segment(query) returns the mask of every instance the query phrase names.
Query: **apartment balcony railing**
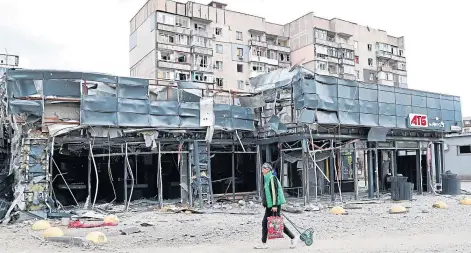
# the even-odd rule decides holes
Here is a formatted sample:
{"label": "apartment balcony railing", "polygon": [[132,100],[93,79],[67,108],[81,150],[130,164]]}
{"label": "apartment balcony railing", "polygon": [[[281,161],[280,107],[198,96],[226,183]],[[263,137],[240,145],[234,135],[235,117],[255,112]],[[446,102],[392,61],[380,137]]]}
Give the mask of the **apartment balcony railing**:
{"label": "apartment balcony railing", "polygon": [[164,43],[169,43],[167,42],[157,42],[157,44],[156,48],[162,50],[168,50],[181,52],[190,53],[191,51],[189,45],[171,44],[161,44]]}
{"label": "apartment balcony railing", "polygon": [[279,61],[276,59],[269,59],[268,57],[262,56],[258,56],[250,54],[249,55],[249,61],[252,62],[258,62],[267,64],[272,65],[278,66],[279,65]]}
{"label": "apartment balcony railing", "polygon": [[338,43],[330,41],[319,39],[315,39],[315,43],[318,44],[330,47],[337,48],[338,48]]}
{"label": "apartment balcony railing", "polygon": [[194,36],[198,36],[206,38],[212,38],[213,36],[213,34],[208,32],[209,31],[203,30],[191,30],[191,35]]}
{"label": "apartment balcony railing", "polygon": [[192,53],[197,54],[208,55],[212,56],[213,54],[213,49],[211,48],[194,47],[193,47],[191,50]]}
{"label": "apartment balcony railing", "polygon": [[267,47],[268,43],[267,45],[267,42],[258,41],[254,40],[249,40],[249,44],[252,46]]}
{"label": "apartment balcony railing", "polygon": [[288,47],[278,45],[274,45],[268,44],[268,49],[276,51],[288,53],[290,52],[290,48]]}
{"label": "apartment balcony railing", "polygon": [[190,71],[191,69],[191,64],[189,63],[182,63],[169,61],[165,61],[159,60],[157,63],[157,67],[160,68],[174,69]]}
{"label": "apartment balcony railing", "polygon": [[171,32],[180,34],[189,35],[191,30],[186,28],[179,27],[163,24],[157,24],[157,29],[159,30]]}
{"label": "apartment balcony railing", "polygon": [[396,61],[405,62],[406,62],[406,58],[404,57],[403,57],[396,55],[392,54],[391,59]]}
{"label": "apartment balcony railing", "polygon": [[354,60],[345,58],[341,58],[340,60],[339,58],[339,63],[341,64],[350,65],[354,66],[355,64]]}
{"label": "apartment balcony railing", "polygon": [[190,45],[193,47],[211,48],[212,48],[212,43],[209,42],[203,43],[196,41],[192,41]]}
{"label": "apartment balcony railing", "polygon": [[352,51],[354,50],[354,46],[352,45],[347,44],[343,43],[339,43],[338,46],[339,44],[338,48],[352,50]]}
{"label": "apartment balcony railing", "polygon": [[191,71],[195,71],[206,72],[213,73],[214,71],[213,65],[211,64],[207,64],[206,66],[202,66],[199,64],[193,64],[191,67]]}
{"label": "apartment balcony railing", "polygon": [[378,66],[378,71],[393,72],[393,68],[392,67],[387,65],[382,65],[384,66]]}
{"label": "apartment balcony railing", "polygon": [[405,70],[398,69],[394,69],[391,71],[395,74],[406,76],[407,75],[407,71]]}
{"label": "apartment balcony railing", "polygon": [[392,53],[384,51],[376,51],[376,56],[379,58],[391,59],[392,55]]}
{"label": "apartment balcony railing", "polygon": [[281,68],[289,68],[291,67],[291,63],[289,62],[283,62],[279,61],[278,66]]}
{"label": "apartment balcony railing", "polygon": [[253,69],[250,73],[250,78],[251,78],[267,73],[264,71],[253,71]]}

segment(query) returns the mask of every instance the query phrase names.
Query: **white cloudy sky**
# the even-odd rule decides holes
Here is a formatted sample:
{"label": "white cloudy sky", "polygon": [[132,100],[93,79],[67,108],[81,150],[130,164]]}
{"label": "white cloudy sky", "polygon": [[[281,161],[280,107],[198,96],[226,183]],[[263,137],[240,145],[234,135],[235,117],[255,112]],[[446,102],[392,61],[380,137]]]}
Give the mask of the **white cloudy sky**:
{"label": "white cloudy sky", "polygon": [[[233,10],[266,17],[267,21],[285,24],[313,10],[315,15],[328,18],[337,17],[376,28],[382,29],[395,36],[405,36],[409,88],[461,95],[464,115],[471,115],[471,91],[466,73],[470,72],[471,50],[469,50],[471,17],[467,1],[459,0],[442,1],[438,0],[421,1],[405,0],[386,1],[382,0],[338,0],[324,1],[302,0],[222,0]],[[53,68],[105,72],[120,75],[129,75],[128,51],[129,21],[147,0],[0,0],[0,50],[20,55],[21,68]],[[196,0],[207,4],[210,0]]]}

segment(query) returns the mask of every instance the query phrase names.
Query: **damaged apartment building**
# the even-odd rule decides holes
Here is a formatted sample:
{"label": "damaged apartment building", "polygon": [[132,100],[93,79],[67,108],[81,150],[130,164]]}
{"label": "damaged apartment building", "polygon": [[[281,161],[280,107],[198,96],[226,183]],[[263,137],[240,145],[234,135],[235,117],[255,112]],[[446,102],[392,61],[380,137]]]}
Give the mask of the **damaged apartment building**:
{"label": "damaged apartment building", "polygon": [[99,203],[124,203],[124,209],[128,208],[131,201],[144,198],[156,198],[161,206],[166,199],[178,199],[184,204],[201,207],[214,203],[219,198],[235,199],[239,197],[260,196],[262,179],[260,168],[261,162],[271,162],[276,170],[288,196],[303,199],[306,205],[322,196],[330,196],[333,201],[343,201],[342,193],[349,192],[356,198],[362,197],[358,186],[360,170],[364,173],[367,197],[373,198],[388,190],[388,176],[404,175],[417,192],[431,191],[441,184],[443,168],[443,134],[456,130],[461,124],[461,106],[459,97],[317,75],[304,67],[295,66],[290,69],[279,69],[250,79],[254,93],[227,92],[231,97],[230,104],[215,104],[215,98],[224,90],[212,90],[207,84],[182,81],[171,84],[158,84],[153,80],[79,72],[13,69],[7,71],[2,83],[2,116],[6,171],[11,184],[0,189],[11,189],[11,194],[5,199],[9,204],[5,213],[7,217],[17,210],[51,210],[58,207],[84,205],[90,209]]}

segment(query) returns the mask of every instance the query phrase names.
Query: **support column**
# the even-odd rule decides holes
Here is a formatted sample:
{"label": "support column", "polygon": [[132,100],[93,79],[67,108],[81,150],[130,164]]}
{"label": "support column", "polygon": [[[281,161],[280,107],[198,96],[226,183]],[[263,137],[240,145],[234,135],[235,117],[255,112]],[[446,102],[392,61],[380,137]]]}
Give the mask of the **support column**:
{"label": "support column", "polygon": [[235,146],[233,143],[232,148],[232,193],[233,201],[235,201],[235,190],[236,192],[235,185],[235,152]]}
{"label": "support column", "polygon": [[271,152],[271,148],[270,144],[267,144],[265,147],[265,154],[266,154],[265,158],[265,162],[269,162],[268,163],[272,161]]}
{"label": "support column", "polygon": [[422,153],[421,144],[419,141],[419,149],[417,150],[416,157],[416,171],[417,176],[416,181],[418,195],[423,193],[422,178],[422,172],[421,163],[422,159],[421,157]]}
{"label": "support column", "polygon": [[429,164],[427,160],[427,162],[429,171],[429,173],[427,173],[427,189],[430,194],[435,188],[434,185],[434,175],[436,174],[435,169],[436,169],[435,154],[435,146],[432,142],[430,145],[430,155],[431,159]]}
{"label": "support column", "polygon": [[256,155],[256,171],[257,189],[257,194],[260,200],[261,196],[261,189],[262,185],[261,168],[262,162],[261,153],[261,149],[260,145],[257,145],[256,150],[257,154]]}
{"label": "support column", "polygon": [[374,164],[375,174],[376,192],[376,197],[378,198],[380,197],[380,193],[379,176],[379,171],[378,160],[379,156],[378,154],[377,143],[375,143],[374,158]]}
{"label": "support column", "polygon": [[357,144],[355,141],[353,144],[354,150],[352,153],[353,172],[354,188],[354,199],[357,200],[358,200],[358,175],[357,156]]}
{"label": "support column", "polygon": [[[330,183],[331,201],[334,202],[335,200],[335,184],[334,186],[335,178],[335,161],[333,156],[335,155],[335,154],[333,150],[330,151],[329,162],[329,177]],[[333,149],[333,140],[331,140],[330,143],[330,148]]]}
{"label": "support column", "polygon": [[436,171],[434,180],[438,185],[440,182],[442,171],[442,161],[441,150],[442,144],[440,143],[436,143],[435,146],[435,164],[436,168],[435,171]]}
{"label": "support column", "polygon": [[368,162],[368,198],[372,199],[374,196],[374,167],[373,156],[373,152],[371,149],[373,145],[369,141],[368,146],[370,148],[367,152]]}
{"label": "support column", "polygon": [[307,157],[307,151],[308,153],[307,147],[307,143],[306,139],[302,139],[302,160],[303,166],[302,164],[303,170],[303,185],[304,205],[305,205],[309,204],[310,200],[310,192],[309,173],[309,169]]}

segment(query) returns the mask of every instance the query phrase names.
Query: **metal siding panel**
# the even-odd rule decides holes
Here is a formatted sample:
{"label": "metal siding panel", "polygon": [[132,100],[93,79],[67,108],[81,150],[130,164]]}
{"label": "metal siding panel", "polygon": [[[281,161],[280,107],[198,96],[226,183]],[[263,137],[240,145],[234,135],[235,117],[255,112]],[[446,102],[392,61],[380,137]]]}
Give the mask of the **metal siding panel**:
{"label": "metal siding panel", "polygon": [[426,107],[427,105],[426,101],[426,97],[419,96],[415,95],[413,95],[412,98],[412,106],[417,107]]}
{"label": "metal siding panel", "polygon": [[378,103],[379,109],[379,113],[380,115],[384,115],[395,116],[396,114],[396,106],[395,104],[383,103]]}
{"label": "metal siding panel", "polygon": [[360,124],[366,126],[378,126],[379,124],[379,118],[377,114],[369,114],[361,113],[360,116]]}
{"label": "metal siding panel", "polygon": [[338,97],[341,98],[354,99],[358,99],[359,95],[359,88],[357,87],[351,87],[342,85],[338,85]]}
{"label": "metal siding panel", "polygon": [[359,88],[359,99],[361,100],[377,102],[378,100],[378,91],[376,90],[361,88]]}
{"label": "metal siding panel", "polygon": [[383,127],[396,128],[397,124],[396,122],[397,120],[395,116],[391,116],[379,115],[379,125]]}
{"label": "metal siding panel", "polygon": [[350,99],[339,98],[338,101],[338,110],[340,111],[355,112],[359,112],[359,101]]}
{"label": "metal siding panel", "polygon": [[412,108],[411,106],[397,105],[396,106],[396,115],[402,117],[408,117],[409,114],[412,113]]}
{"label": "metal siding panel", "polygon": [[360,112],[363,113],[374,114],[378,114],[379,111],[378,104],[379,103],[375,102],[359,100]]}
{"label": "metal siding panel", "polygon": [[410,106],[412,105],[412,96],[407,94],[395,93],[395,98],[396,104]]}
{"label": "metal siding panel", "polygon": [[381,91],[378,91],[378,102],[394,104],[395,102],[395,94],[393,92],[383,91],[379,90]]}
{"label": "metal siding panel", "polygon": [[427,115],[425,114],[427,114],[427,108],[421,107],[412,107],[412,113],[419,114]]}
{"label": "metal siding panel", "polygon": [[440,99],[435,98],[427,97],[427,107],[429,108],[440,109]]}

